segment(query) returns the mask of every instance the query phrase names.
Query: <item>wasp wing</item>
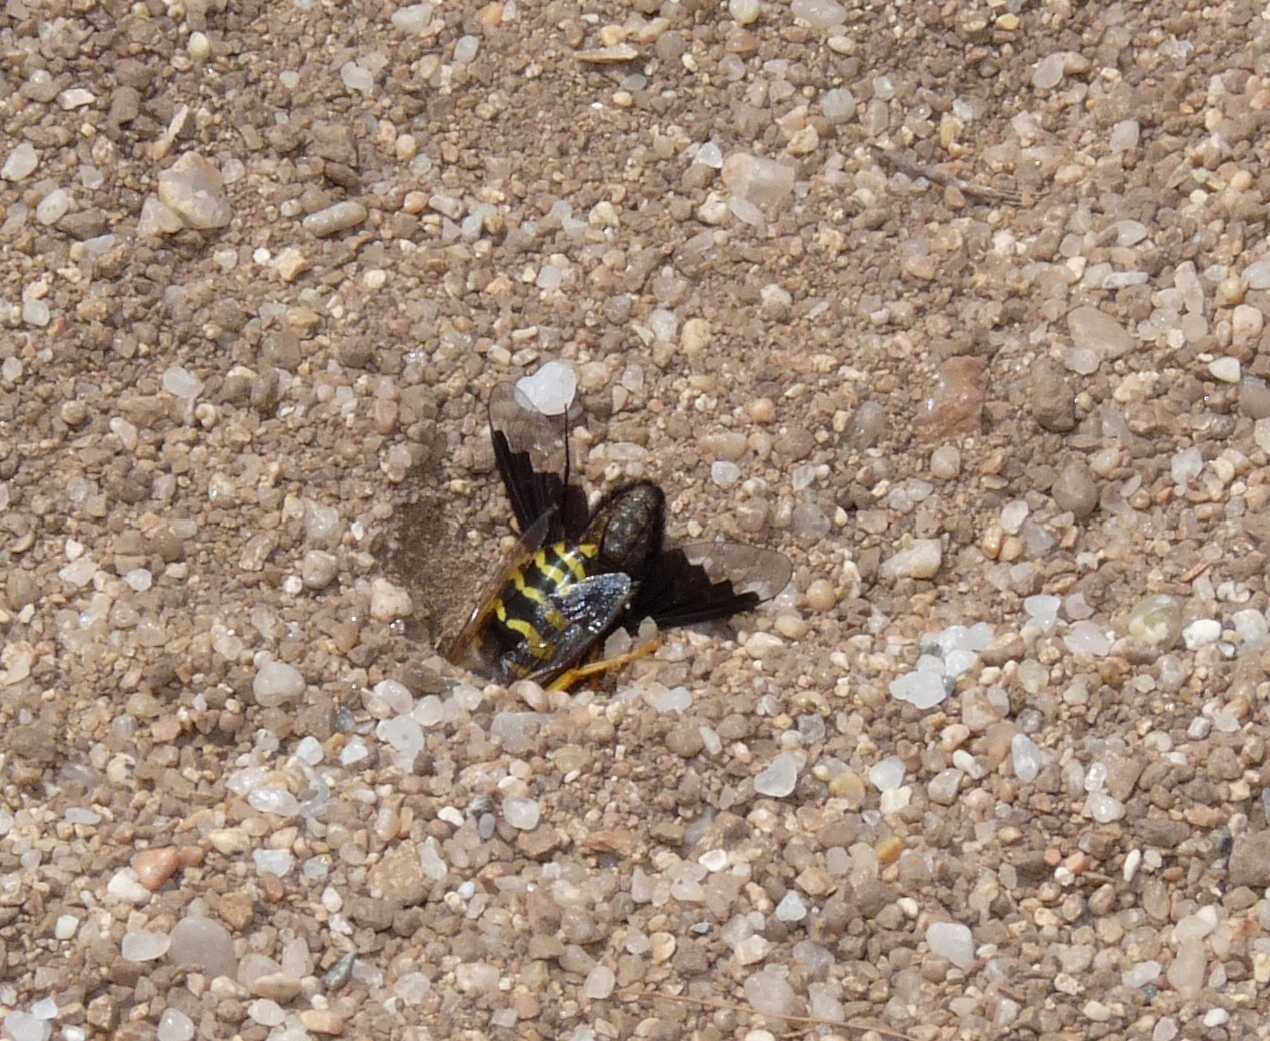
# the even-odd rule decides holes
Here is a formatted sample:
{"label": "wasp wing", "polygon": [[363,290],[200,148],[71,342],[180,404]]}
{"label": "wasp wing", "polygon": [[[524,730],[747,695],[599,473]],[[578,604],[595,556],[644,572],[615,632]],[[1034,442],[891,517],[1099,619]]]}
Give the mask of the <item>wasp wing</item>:
{"label": "wasp wing", "polygon": [[631,598],[633,584],[628,574],[609,573],[589,577],[551,598],[554,604],[569,622],[553,643],[551,658],[527,677],[544,685],[579,662],[595,643],[611,630],[618,616]]}
{"label": "wasp wing", "polygon": [[501,592],[516,571],[543,545],[554,522],[554,511],[549,510],[528,527],[515,546],[503,559],[495,575],[483,589],[482,594],[463,628],[446,648],[444,656],[450,663],[467,667],[479,672],[488,665],[478,661],[476,643],[486,623],[493,612]]}
{"label": "wasp wing", "polygon": [[645,576],[636,595],[622,620],[625,627],[632,628],[645,618],[652,618],[660,628],[670,628],[725,618],[748,611],[778,595],[787,585],[792,575],[792,564],[782,553],[731,542],[699,542],[665,550]]}
{"label": "wasp wing", "polygon": [[582,489],[571,483],[570,424],[580,413],[580,408],[554,417],[543,414],[517,389],[514,381],[495,387],[489,402],[489,420],[496,465],[515,516],[518,530],[525,533],[540,517],[552,512],[554,519],[543,541],[574,540],[586,529],[588,517],[586,496]]}

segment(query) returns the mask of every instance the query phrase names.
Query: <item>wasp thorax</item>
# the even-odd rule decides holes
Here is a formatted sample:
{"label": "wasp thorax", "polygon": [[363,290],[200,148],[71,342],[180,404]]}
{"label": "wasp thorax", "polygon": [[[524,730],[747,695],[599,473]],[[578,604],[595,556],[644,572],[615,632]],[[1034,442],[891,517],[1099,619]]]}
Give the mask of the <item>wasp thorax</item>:
{"label": "wasp thorax", "polygon": [[639,482],[615,490],[599,504],[592,519],[586,539],[600,546],[600,559],[606,569],[622,572],[637,578],[641,577],[661,551],[664,531],[664,493],[655,485],[648,482]]}

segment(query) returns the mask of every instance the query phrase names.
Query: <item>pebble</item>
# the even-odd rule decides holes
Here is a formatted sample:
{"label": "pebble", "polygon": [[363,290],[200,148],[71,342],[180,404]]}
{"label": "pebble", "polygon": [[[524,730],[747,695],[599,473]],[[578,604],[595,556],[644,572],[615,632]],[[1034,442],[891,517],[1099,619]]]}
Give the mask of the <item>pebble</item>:
{"label": "pebble", "polygon": [[1238,359],[1231,357],[1221,357],[1214,360],[1209,364],[1208,371],[1216,380],[1229,384],[1238,384],[1241,378],[1241,366]]}
{"label": "pebble", "polygon": [[1026,734],[1015,734],[1011,739],[1011,761],[1016,777],[1025,784],[1035,780],[1045,762],[1045,758],[1039,747]]}
{"label": "pebble", "polygon": [[333,554],[320,550],[307,550],[304,555],[301,573],[301,577],[305,587],[312,590],[321,590],[327,587],[334,579],[338,571],[338,560]]}
{"label": "pebble", "polygon": [[181,856],[175,848],[165,847],[141,851],[132,858],[131,865],[140,883],[151,892],[158,892],[181,864]]}
{"label": "pebble", "polygon": [[1073,624],[1063,636],[1064,645],[1074,654],[1087,655],[1093,657],[1103,657],[1109,653],[1113,642],[1109,635],[1098,625],[1092,621],[1084,620]]}
{"label": "pebble", "polygon": [[534,409],[545,415],[562,415],[569,409],[575,399],[578,383],[577,373],[569,363],[552,361],[543,365],[531,376],[520,379],[516,384],[516,394],[523,397]]}
{"label": "pebble", "polygon": [[904,762],[894,755],[882,760],[868,770],[868,780],[881,792],[887,792],[898,788],[903,782],[905,771]]}
{"label": "pebble", "polygon": [[125,961],[136,962],[156,960],[168,952],[170,945],[170,937],[165,934],[136,930],[125,932],[121,945],[121,956]]}
{"label": "pebble", "polygon": [[1214,619],[1197,619],[1183,627],[1181,635],[1185,646],[1189,650],[1193,650],[1216,643],[1221,637],[1222,627],[1220,622]]}
{"label": "pebble", "polygon": [[1137,602],[1131,612],[1127,625],[1128,635],[1139,645],[1161,652],[1168,650],[1176,644],[1182,633],[1183,615],[1181,603],[1173,597],[1163,594],[1146,596]]}
{"label": "pebble", "polygon": [[16,145],[9,154],[0,170],[0,176],[7,180],[17,182],[25,179],[36,170],[40,158],[31,142],[24,141]]}
{"label": "pebble", "polygon": [[414,608],[411,596],[405,589],[383,578],[377,578],[372,583],[371,589],[370,610],[371,615],[376,621],[389,622],[411,615]]}
{"label": "pebble", "polygon": [[748,977],[744,985],[744,993],[747,1004],[760,1013],[776,1017],[787,1016],[794,1011],[796,1004],[796,995],[791,985],[776,968],[767,968]]}
{"label": "pebble", "polygon": [[224,183],[220,172],[214,164],[196,152],[186,152],[171,166],[158,175],[158,199],[187,226],[197,230],[211,230],[226,227],[233,218],[233,210],[224,191]]}
{"label": "pebble", "polygon": [[1079,520],[1087,519],[1097,507],[1099,502],[1098,489],[1091,472],[1087,465],[1081,460],[1074,460],[1063,467],[1050,491],[1060,509],[1071,512]]}
{"label": "pebble", "polygon": [[605,1000],[611,996],[615,988],[616,976],[612,969],[602,964],[597,964],[587,976],[583,986],[583,996],[591,1000]]}
{"label": "pebble", "polygon": [[985,398],[985,365],[983,359],[973,356],[957,356],[947,360],[941,365],[934,390],[920,405],[915,421],[925,439],[930,441],[980,433],[982,424],[982,414]]}
{"label": "pebble", "polygon": [[931,708],[943,702],[948,696],[949,690],[942,672],[927,670],[917,670],[899,676],[889,684],[889,692],[894,699],[907,702],[922,710]]}
{"label": "pebble", "polygon": [[268,708],[277,707],[297,699],[305,692],[306,685],[303,675],[292,665],[274,660],[269,660],[261,665],[253,681],[253,695],[260,706]]}
{"label": "pebble", "polygon": [[790,11],[794,17],[808,23],[813,29],[824,30],[843,24],[848,16],[847,10],[835,0],[792,0]]}
{"label": "pebble", "polygon": [[961,452],[954,446],[940,446],[931,453],[930,467],[932,475],[941,480],[950,480],[957,477],[961,470]]}
{"label": "pebble", "polygon": [[832,583],[824,579],[815,579],[808,585],[805,595],[805,601],[808,608],[813,611],[823,613],[833,610],[838,604],[837,594]]}
{"label": "pebble", "polygon": [[179,1009],[170,1007],[165,1009],[160,1018],[157,1030],[157,1041],[191,1041],[195,1033],[195,1026],[191,1018]]}
{"label": "pebble", "polygon": [[747,153],[737,152],[727,157],[722,168],[722,179],[734,197],[759,207],[778,209],[788,201],[793,191],[796,171],[793,165]]}
{"label": "pebble", "polygon": [[13,1010],[4,1017],[3,1024],[7,1035],[15,1041],[46,1041],[51,1036],[52,1028],[51,1023],[35,1016],[30,1013],[18,1010]]}
{"label": "pebble", "polygon": [[328,237],[358,226],[367,219],[368,212],[365,206],[355,201],[348,200],[334,204],[305,217],[302,222],[304,229],[317,238]]}
{"label": "pebble", "polygon": [[933,954],[944,959],[963,971],[968,970],[975,962],[975,946],[972,931],[963,924],[948,922],[931,923],[926,932],[926,941]]}
{"label": "pebble", "polygon": [[934,577],[938,572],[942,563],[942,542],[937,539],[915,539],[909,547],[901,550],[882,563],[880,571],[882,577],[891,579],[900,578],[929,579]]}
{"label": "pebble", "polygon": [[754,790],[759,795],[772,798],[785,798],[795,790],[801,767],[800,759],[792,753],[786,752],[777,755],[772,762],[754,777]]}
{"label": "pebble", "polygon": [[390,20],[393,27],[403,34],[412,35],[418,35],[425,31],[432,20],[434,8],[433,3],[420,3],[406,6],[399,8],[392,13]]}
{"label": "pebble", "polygon": [[1104,361],[1120,358],[1135,348],[1136,340],[1117,319],[1092,306],[1082,306],[1074,309],[1067,315],[1068,328],[1075,346],[1079,349],[1085,349],[1093,352]]}
{"label": "pebble", "polygon": [[1204,944],[1200,941],[1191,940],[1180,944],[1173,961],[1167,969],[1166,977],[1170,986],[1176,990],[1183,999],[1190,1000],[1198,997],[1202,991],[1207,969],[1207,956]]}
{"label": "pebble", "polygon": [[537,800],[520,797],[507,797],[502,804],[503,814],[506,821],[514,828],[524,831],[531,831],[537,827],[541,818],[541,807]]}

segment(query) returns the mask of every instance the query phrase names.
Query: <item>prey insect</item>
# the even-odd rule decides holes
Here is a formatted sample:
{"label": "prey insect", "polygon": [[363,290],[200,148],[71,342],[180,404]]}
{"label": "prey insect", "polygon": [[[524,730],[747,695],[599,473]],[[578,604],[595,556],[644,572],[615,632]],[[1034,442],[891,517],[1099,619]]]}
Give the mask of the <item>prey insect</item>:
{"label": "prey insect", "polygon": [[702,542],[678,546],[668,545],[665,532],[666,499],[662,489],[651,481],[640,480],[615,488],[590,509],[584,491],[572,481],[568,415],[548,416],[539,411],[511,382],[495,388],[489,403],[489,422],[495,461],[514,514],[519,543],[446,653],[449,660],[504,684],[526,678],[562,690],[587,677],[608,671],[655,649],[654,643],[610,659],[587,662],[587,658],[618,627],[634,633],[645,619],[654,620],[659,630],[726,618],[752,609],[783,591],[792,573],[790,561],[780,553],[729,542]]}

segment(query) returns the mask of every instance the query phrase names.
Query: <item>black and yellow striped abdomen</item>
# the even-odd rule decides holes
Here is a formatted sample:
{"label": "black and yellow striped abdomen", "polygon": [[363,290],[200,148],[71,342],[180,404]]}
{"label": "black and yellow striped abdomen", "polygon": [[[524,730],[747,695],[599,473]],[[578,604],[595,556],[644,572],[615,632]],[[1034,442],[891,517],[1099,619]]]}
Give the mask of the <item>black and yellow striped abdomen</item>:
{"label": "black and yellow striped abdomen", "polygon": [[534,664],[549,662],[556,653],[558,638],[569,622],[553,603],[553,598],[595,574],[599,546],[587,544],[569,545],[563,541],[540,548],[513,570],[494,600],[486,632],[496,654],[501,658],[509,655],[523,663],[523,675],[534,672]]}

